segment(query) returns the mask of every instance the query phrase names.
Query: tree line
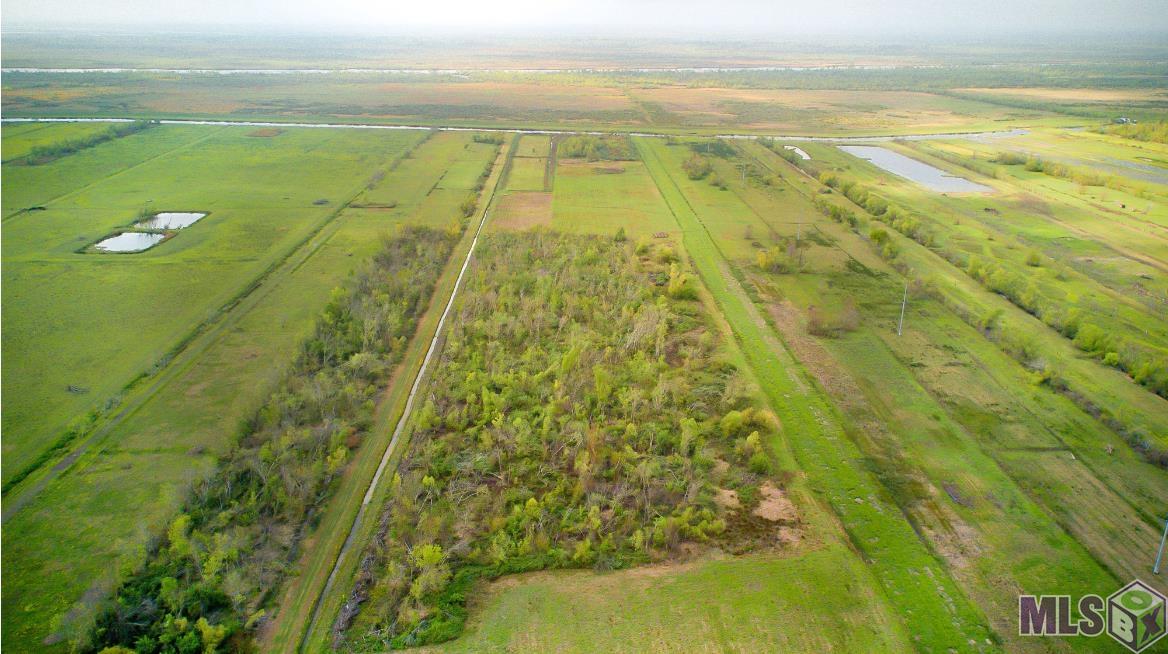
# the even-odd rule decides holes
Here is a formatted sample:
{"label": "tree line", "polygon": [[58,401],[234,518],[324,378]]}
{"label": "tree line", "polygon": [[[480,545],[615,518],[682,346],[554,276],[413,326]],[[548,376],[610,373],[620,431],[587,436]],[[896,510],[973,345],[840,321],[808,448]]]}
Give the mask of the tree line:
{"label": "tree line", "polygon": [[336,479],[373,428],[374,406],[403,354],[462,229],[456,224],[445,231],[409,226],[386,238],[371,263],[334,292],[281,384],[243,426],[234,446],[220,458],[214,473],[194,486],[181,511],[157,541],[144,566],[129,576],[100,610],[89,641],[79,648],[83,651],[194,653],[254,651],[251,635],[264,620],[267,607],[293,565],[298,547],[312,527],[312,521],[334,490]]}
{"label": "tree line", "polygon": [[158,125],[158,121],[131,121],[133,122],[115,124],[102,131],[85,136],[43,145],[36,146],[25,156],[12,162],[24,165],[42,165],[76,152],[97,146],[105,142],[140,132],[151,127]]}

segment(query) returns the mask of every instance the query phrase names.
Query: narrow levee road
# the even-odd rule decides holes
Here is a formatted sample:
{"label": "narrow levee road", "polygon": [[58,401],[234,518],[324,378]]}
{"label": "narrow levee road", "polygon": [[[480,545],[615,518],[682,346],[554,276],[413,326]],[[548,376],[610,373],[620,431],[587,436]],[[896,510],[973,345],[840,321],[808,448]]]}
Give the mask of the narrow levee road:
{"label": "narrow levee road", "polygon": [[[686,135],[657,132],[625,131],[599,131],[532,129],[396,124],[330,123],[177,119],[157,119],[158,124],[170,125],[242,126],[247,127],[286,127],[340,129],[425,130],[547,135],[620,135],[649,138],[666,138]],[[748,140],[762,138],[785,141],[840,142],[879,142],[897,140],[913,140],[967,138],[976,139],[995,137],[1019,136],[1027,133],[1026,129],[1015,128],[1006,130],[971,132],[905,134],[901,135],[841,136],[813,136],[782,134],[743,134],[689,135],[705,138],[719,138]],[[10,118],[0,119],[2,124],[37,123],[121,123],[134,122],[140,118],[116,118],[54,117],[50,118]]]}
{"label": "narrow levee road", "polygon": [[[344,593],[343,582],[356,566],[355,553],[370,535],[369,510],[378,494],[382,479],[398,451],[415,402],[431,364],[439,352],[444,329],[454,306],[484,227],[491,214],[497,193],[504,183],[509,161],[515,145],[513,141],[501,150],[493,173],[480,198],[481,214],[472,234],[471,240],[424,354],[410,384],[409,391],[388,443],[381,452],[377,467],[364,488],[364,493],[355,513],[349,518],[351,506],[342,506],[346,497],[356,498],[356,492],[339,493],[330,509],[340,513],[333,521],[334,533],[320,533],[321,541],[315,548],[315,560],[302,567],[300,576],[286,592],[267,646],[271,651],[294,652],[308,651],[310,644],[327,638],[336,612],[345,599],[337,593]],[[404,377],[395,381],[383,401],[389,405],[394,405],[394,388],[406,381]],[[414,339],[421,339],[427,330],[423,320]],[[336,541],[341,532],[346,535],[338,547]],[[317,532],[325,532],[327,518]],[[437,295],[430,303],[436,309]],[[407,362],[402,371],[411,369]],[[360,465],[354,470],[360,475]],[[353,482],[363,483],[359,477]],[[326,580],[323,573],[329,571]]]}

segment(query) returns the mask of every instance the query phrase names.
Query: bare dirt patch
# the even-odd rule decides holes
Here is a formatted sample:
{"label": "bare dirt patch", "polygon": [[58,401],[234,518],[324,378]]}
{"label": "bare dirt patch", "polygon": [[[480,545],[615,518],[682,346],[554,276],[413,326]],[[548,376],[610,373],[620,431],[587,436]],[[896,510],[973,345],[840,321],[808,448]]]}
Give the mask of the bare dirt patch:
{"label": "bare dirt patch", "polygon": [[737,492],[730,489],[718,489],[715,495],[715,502],[720,506],[729,510],[736,510],[741,508],[741,503]]}
{"label": "bare dirt patch", "polygon": [[520,230],[543,225],[550,225],[552,218],[552,194],[544,192],[510,192],[501,198],[491,221],[492,226],[499,229],[507,229]]}
{"label": "bare dirt patch", "polygon": [[759,489],[761,497],[758,506],[754,509],[753,514],[770,522],[793,523],[798,522],[798,514],[796,508],[783,491],[776,487],[768,480],[764,482]]}
{"label": "bare dirt patch", "polygon": [[284,130],[272,127],[267,127],[254,130],[248,133],[247,136],[261,138],[271,138],[280,135]]}

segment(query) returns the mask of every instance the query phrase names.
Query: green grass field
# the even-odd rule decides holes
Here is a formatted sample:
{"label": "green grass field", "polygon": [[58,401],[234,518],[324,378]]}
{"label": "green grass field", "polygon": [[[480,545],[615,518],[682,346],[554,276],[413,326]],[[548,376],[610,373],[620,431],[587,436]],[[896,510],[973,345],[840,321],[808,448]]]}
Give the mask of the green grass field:
{"label": "green grass field", "polygon": [[[1151,572],[1168,495],[1168,144],[1122,137],[1110,114],[1130,110],[1141,129],[1163,113],[1163,83],[1132,63],[1124,86],[1072,87],[1055,73],[1008,65],[878,71],[435,73],[425,80],[389,73],[226,75],[144,73],[4,74],[5,116],[99,116],[266,119],[645,132],[604,136],[160,124],[41,160],[27,155],[105,132],[108,123],[7,123],[2,127],[3,441],[3,648],[14,651],[91,651],[98,625],[153,610],[109,611],[110,596],[143,597],[132,584],[176,574],[196,604],[164,607],[191,620],[164,626],[195,649],[294,652],[369,651],[422,636],[426,652],[1001,652],[1115,651],[1108,637],[1045,639],[1018,635],[1018,594],[1108,594],[1135,577],[1168,591]],[[419,303],[374,296],[380,307],[412,307],[409,333],[376,343],[366,330],[380,318],[338,314],[332,298],[408,224],[445,231],[443,249],[389,263],[430,261]],[[300,524],[201,503],[194,489],[245,449],[255,454],[236,480],[245,487],[295,457],[322,485]],[[990,189],[985,193],[937,193],[824,142],[711,138],[717,134],[934,135],[878,145]],[[731,487],[752,507],[764,478],[778,483],[796,518],[793,538],[737,549],[740,524],[711,525]],[[200,211],[208,215],[141,253],[100,253],[91,246],[160,211]],[[361,378],[374,350],[387,357],[367,395],[320,375],[281,395],[289,371],[322,351],[347,353],[328,364],[339,380]],[[733,440],[733,403],[773,413],[773,427]],[[669,523],[670,507],[713,507],[701,529]],[[599,292],[585,294],[562,277],[568,260]],[[215,649],[199,616],[233,633]],[[171,556],[198,577],[149,568]],[[961,137],[936,134],[1018,128],[1008,135]],[[310,413],[312,388],[335,403]],[[280,560],[248,561],[256,551],[283,551]],[[170,602],[166,582],[143,595]],[[622,416],[639,403],[646,424]],[[381,278],[409,288],[408,272]],[[288,477],[258,487],[296,486]],[[788,142],[812,156],[796,161]],[[179,514],[198,518],[188,534]]]}
{"label": "green grass field", "polygon": [[[4,483],[37,461],[86,411],[102,408],[136,377],[151,370],[168,353],[334,215],[338,206],[362,186],[372,173],[419,136],[415,133],[391,133],[371,140],[344,133],[309,130],[288,131],[273,139],[248,137],[248,129],[157,128],[75,154],[108,174],[98,179],[75,180],[72,188],[53,187],[68,178],[73,156],[42,166],[17,167],[3,177],[5,207],[36,203],[46,209],[7,217],[3,250],[6,299],[22,309],[4,316],[5,348],[19,347],[20,357],[10,357],[9,399],[4,414]],[[150,250],[133,254],[83,254],[76,251],[133,222],[144,207],[152,211],[193,210],[209,212],[206,218]],[[216,180],[214,185],[190,183],[192,179]]]}
{"label": "green grass field", "polygon": [[[541,651],[576,652],[680,652],[839,651],[894,652],[910,650],[910,639],[872,587],[859,582],[867,573],[845,549],[838,547],[816,549],[795,557],[756,556],[599,574],[588,572],[536,573],[505,579],[483,589],[467,636],[446,645],[419,650],[438,652],[480,652]],[[837,584],[841,574],[856,581],[842,593],[824,593],[824,587]]]}
{"label": "green grass field", "polygon": [[[201,334],[171,364],[126,397],[126,410],[117,414],[111,424],[98,426],[100,439],[70,469],[70,475],[49,479],[41,490],[41,471],[5,498],[22,504],[5,529],[22,537],[5,542],[5,564],[28,574],[7,576],[6,609],[13,616],[5,642],[30,642],[28,634],[71,627],[60,622],[88,589],[107,587],[119,563],[132,564],[146,539],[168,519],[186,484],[207,471],[244,419],[278,379],[332,288],[376,249],[379,237],[405,222],[445,228],[459,218],[459,205],[469,189],[434,190],[434,185],[447,169],[473,162],[481,172],[492,150],[463,135],[439,135],[417,147],[412,157],[401,160],[374,188],[394,187],[401,191],[401,203],[392,211],[349,209],[334,215],[380,169],[388,168],[422,137],[420,133],[405,133],[382,145],[381,152],[355,177],[356,184],[324,210],[325,227],[268,275],[263,284]],[[72,255],[81,261],[90,256],[122,257],[126,265],[112,272],[123,277],[131,264],[143,272],[170,268],[174,277],[196,278],[208,261],[196,258],[136,263],[129,255]],[[249,213],[229,215],[282,216],[289,212],[276,203],[266,210],[258,198]],[[73,575],[58,578],[49,571],[61,561],[72,561]],[[84,357],[84,341],[55,355]],[[132,519],[123,515],[127,505],[143,506]],[[20,600],[34,591],[40,600],[33,605]],[[143,344],[141,329],[125,336]],[[253,221],[250,230],[263,230],[264,222]],[[112,281],[93,273],[96,283]],[[55,579],[57,585],[45,586],[45,578]],[[311,198],[312,188],[297,191]],[[218,240],[225,252],[230,241]],[[195,235],[182,232],[176,240]],[[204,227],[202,220],[188,231]],[[6,462],[5,473],[16,469]],[[239,259],[249,251],[240,247]],[[9,435],[4,446],[15,444]]]}

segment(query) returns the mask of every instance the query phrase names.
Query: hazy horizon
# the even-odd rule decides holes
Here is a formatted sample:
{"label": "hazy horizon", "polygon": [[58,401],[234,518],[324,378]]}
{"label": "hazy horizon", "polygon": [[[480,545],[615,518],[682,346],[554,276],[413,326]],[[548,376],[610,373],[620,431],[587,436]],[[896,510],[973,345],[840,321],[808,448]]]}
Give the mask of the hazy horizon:
{"label": "hazy horizon", "polygon": [[879,4],[850,0],[814,4],[752,0],[729,0],[714,6],[692,0],[626,2],[603,0],[586,5],[530,0],[503,0],[489,4],[455,0],[426,3],[382,3],[365,0],[338,0],[326,4],[305,0],[278,1],[183,0],[159,5],[148,0],[115,0],[97,5],[79,5],[71,0],[8,0],[0,23],[5,31],[71,29],[133,30],[138,29],[185,31],[214,30],[434,34],[505,34],[690,38],[722,38],[811,37],[815,35],[863,35],[893,37],[950,37],[960,40],[1066,34],[1136,33],[1150,36],[1168,33],[1168,0],[1118,0],[1102,5],[1081,0],[1042,0],[1024,3],[996,0],[937,3],[924,0],[894,0]]}

